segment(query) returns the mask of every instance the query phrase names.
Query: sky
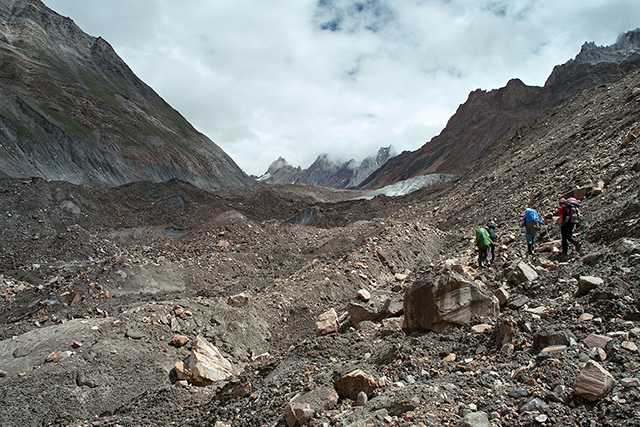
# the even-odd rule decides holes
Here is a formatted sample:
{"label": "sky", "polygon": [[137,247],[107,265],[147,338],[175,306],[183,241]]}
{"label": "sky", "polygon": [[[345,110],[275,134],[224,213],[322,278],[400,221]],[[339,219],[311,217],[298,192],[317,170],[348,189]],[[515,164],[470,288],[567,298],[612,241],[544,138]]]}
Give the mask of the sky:
{"label": "sky", "polygon": [[247,173],[260,176],[277,157],[284,157],[291,165],[307,168],[322,152],[340,160],[361,160],[376,153],[380,147],[392,145],[397,152],[416,150],[442,131],[447,122],[472,91],[498,89],[515,77],[529,85],[542,86],[554,67],[576,57],[584,41],[603,46],[613,44],[621,33],[640,27],[640,5],[637,0],[186,0],[43,0],[46,5],[62,15],[70,17],[86,33],[106,39],[131,69],[200,131],[222,148]]}

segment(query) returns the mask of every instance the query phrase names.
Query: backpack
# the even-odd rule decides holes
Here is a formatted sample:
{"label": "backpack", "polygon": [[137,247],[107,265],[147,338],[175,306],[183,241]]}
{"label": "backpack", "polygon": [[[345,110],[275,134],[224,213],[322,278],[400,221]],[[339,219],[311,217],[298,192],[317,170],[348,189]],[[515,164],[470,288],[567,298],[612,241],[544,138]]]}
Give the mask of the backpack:
{"label": "backpack", "polygon": [[575,201],[571,202],[567,202],[564,208],[565,224],[580,224],[582,219],[579,209],[579,202]]}
{"label": "backpack", "polygon": [[490,247],[491,242],[490,238],[489,233],[486,228],[482,227],[476,230],[476,238],[475,242],[477,247],[481,249],[486,249]]}
{"label": "backpack", "polygon": [[525,229],[530,233],[534,233],[540,230],[539,217],[537,211],[533,209],[527,209],[525,212]]}

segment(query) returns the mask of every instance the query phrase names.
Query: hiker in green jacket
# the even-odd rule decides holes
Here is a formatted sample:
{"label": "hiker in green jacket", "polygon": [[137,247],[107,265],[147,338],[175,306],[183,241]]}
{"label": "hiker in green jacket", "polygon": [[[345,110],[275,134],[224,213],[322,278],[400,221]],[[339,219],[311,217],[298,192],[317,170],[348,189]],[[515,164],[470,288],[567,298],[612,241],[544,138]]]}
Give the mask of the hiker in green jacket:
{"label": "hiker in green jacket", "polygon": [[490,262],[489,257],[489,249],[491,245],[491,241],[490,237],[489,232],[485,227],[481,227],[476,230],[476,238],[475,242],[478,249],[478,263],[479,267],[482,267],[484,261],[488,266]]}

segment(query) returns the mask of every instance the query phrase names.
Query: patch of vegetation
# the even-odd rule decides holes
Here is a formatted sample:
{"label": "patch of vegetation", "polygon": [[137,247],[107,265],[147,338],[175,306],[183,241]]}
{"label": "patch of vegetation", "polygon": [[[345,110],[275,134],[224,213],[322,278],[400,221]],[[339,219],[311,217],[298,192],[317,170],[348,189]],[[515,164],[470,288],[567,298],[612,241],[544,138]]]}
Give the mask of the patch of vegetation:
{"label": "patch of vegetation", "polygon": [[89,134],[92,130],[77,120],[73,118],[68,116],[63,112],[60,111],[56,108],[46,104],[43,108],[43,112],[59,123],[65,126],[67,129],[84,134]]}
{"label": "patch of vegetation", "polygon": [[0,111],[0,118],[4,118],[7,123],[11,126],[19,138],[23,140],[28,140],[36,138],[37,135],[32,128],[27,125],[14,114],[12,110],[4,109]]}
{"label": "patch of vegetation", "polygon": [[96,97],[107,104],[108,107],[117,108],[121,108],[117,99],[116,96],[118,92],[115,86],[103,77],[81,67],[78,71],[80,82]]}

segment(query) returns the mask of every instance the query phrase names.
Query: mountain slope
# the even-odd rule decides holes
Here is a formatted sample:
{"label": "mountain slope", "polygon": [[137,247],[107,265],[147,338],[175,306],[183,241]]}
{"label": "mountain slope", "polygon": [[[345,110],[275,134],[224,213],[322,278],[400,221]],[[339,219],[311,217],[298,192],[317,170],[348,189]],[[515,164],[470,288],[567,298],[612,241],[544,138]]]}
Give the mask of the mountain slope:
{"label": "mountain slope", "polygon": [[88,36],[69,19],[55,13],[38,0],[0,0],[0,97],[3,101],[0,107],[0,171],[14,177],[34,176],[93,185],[115,185],[144,180],[157,182],[178,178],[203,188],[241,188],[255,186],[254,182],[215,144],[192,127],[185,119],[133,73],[104,39]]}
{"label": "mountain slope", "polygon": [[360,185],[362,189],[377,188],[420,175],[434,172],[460,174],[465,172],[486,153],[496,140],[504,136],[515,134],[519,128],[533,121],[547,111],[585,89],[598,85],[617,81],[631,71],[640,68],[640,29],[621,35],[614,45],[600,48],[591,43],[585,43],[576,58],[554,68],[544,87],[527,86],[519,80],[511,80],[505,87],[487,92],[482,90],[472,92],[465,103],[461,105],[440,134],[414,152],[405,152],[389,161]]}

